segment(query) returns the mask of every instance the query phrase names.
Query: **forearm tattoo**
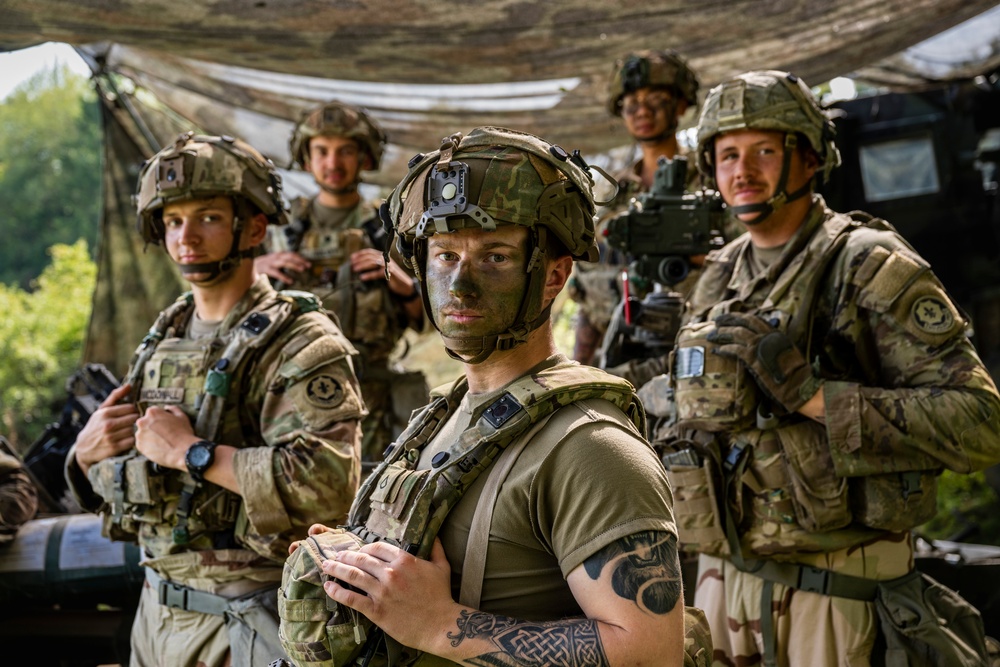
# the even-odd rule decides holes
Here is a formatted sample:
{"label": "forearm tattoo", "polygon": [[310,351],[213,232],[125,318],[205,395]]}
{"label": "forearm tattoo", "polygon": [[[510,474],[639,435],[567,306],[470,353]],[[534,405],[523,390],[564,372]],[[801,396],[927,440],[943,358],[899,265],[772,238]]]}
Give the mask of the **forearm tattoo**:
{"label": "forearm tattoo", "polygon": [[665,614],[674,609],[681,595],[682,585],[676,536],[667,532],[647,531],[634,534],[618,540],[599,551],[584,562],[585,571],[595,581],[599,579],[606,566],[611,565],[611,583],[616,594],[623,598],[634,601],[643,610],[659,615]]}
{"label": "forearm tattoo", "polygon": [[463,610],[457,620],[458,632],[448,634],[451,644],[456,647],[465,639],[484,639],[490,641],[498,650],[465,659],[470,664],[482,667],[525,667],[541,665],[559,667],[605,667],[609,665],[599,634],[597,622],[589,619],[569,620],[546,623],[521,622],[507,617],[477,611],[471,612]]}

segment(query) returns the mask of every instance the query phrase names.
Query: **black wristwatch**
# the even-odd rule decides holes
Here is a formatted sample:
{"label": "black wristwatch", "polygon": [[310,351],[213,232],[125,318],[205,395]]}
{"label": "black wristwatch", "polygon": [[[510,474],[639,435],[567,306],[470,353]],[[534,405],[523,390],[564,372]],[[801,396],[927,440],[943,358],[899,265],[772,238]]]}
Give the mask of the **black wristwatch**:
{"label": "black wristwatch", "polygon": [[204,482],[204,474],[207,470],[214,462],[217,443],[206,440],[200,440],[191,445],[187,451],[185,457],[185,463],[189,473],[198,483]]}

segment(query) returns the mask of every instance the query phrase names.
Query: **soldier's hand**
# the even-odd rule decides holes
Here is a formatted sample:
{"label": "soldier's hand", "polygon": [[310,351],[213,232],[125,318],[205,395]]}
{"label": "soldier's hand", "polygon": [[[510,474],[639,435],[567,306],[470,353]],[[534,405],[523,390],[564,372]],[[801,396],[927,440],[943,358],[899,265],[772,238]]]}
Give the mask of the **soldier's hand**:
{"label": "soldier's hand", "polygon": [[290,251],[279,252],[262,255],[254,259],[254,268],[256,273],[263,273],[286,284],[291,284],[294,280],[294,275],[305,271],[312,265],[309,261],[296,252]]}
{"label": "soldier's hand", "polygon": [[429,560],[422,560],[386,542],[369,544],[356,551],[339,551],[333,560],[324,561],[321,565],[322,571],[333,578],[354,587],[356,592],[332,580],[324,584],[324,589],[331,598],[361,613],[402,644],[421,650],[433,648],[428,643],[434,637],[439,636],[429,624],[433,622],[443,622],[454,628],[452,619],[458,618],[461,607],[451,598],[451,568],[439,539],[436,540]]}
{"label": "soldier's hand", "polygon": [[366,248],[353,253],[350,258],[352,272],[364,281],[368,281],[385,280],[385,269],[384,256],[382,252],[373,248]]}
{"label": "soldier's hand", "polygon": [[[352,271],[364,281],[385,280],[385,257],[382,252],[375,249],[363,249],[351,254]],[[410,297],[414,295],[416,288],[408,273],[391,256],[388,261],[389,277],[388,284],[390,291],[404,298]]]}
{"label": "soldier's hand", "polygon": [[131,390],[131,385],[124,384],[112,391],[88,420],[77,437],[74,450],[77,463],[85,475],[93,464],[105,459],[125,452],[135,446],[134,426],[139,416],[138,408],[132,403],[117,404],[126,398]]}
{"label": "soldier's hand", "polygon": [[190,420],[184,412],[175,406],[163,407],[150,407],[141,418],[136,421],[135,444],[136,448],[151,461],[165,467],[180,470],[186,470],[185,457],[188,448],[199,439],[194,433]]}
{"label": "soldier's hand", "polygon": [[742,362],[757,384],[770,398],[790,413],[798,411],[821,390],[822,380],[814,376],[808,361],[785,334],[777,330],[761,318],[751,315],[725,314],[715,320],[717,329],[706,337],[717,346],[712,353],[737,359]]}

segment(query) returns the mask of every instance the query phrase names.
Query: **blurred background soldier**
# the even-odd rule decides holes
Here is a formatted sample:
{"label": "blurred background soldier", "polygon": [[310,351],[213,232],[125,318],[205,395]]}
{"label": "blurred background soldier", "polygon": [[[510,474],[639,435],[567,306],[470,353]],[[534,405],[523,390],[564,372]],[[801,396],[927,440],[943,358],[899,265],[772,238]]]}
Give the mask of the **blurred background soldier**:
{"label": "blurred background soldier", "polygon": [[360,480],[360,423],[364,410],[351,360],[354,350],[311,293],[275,292],[265,276],[256,276],[251,260],[266,235],[268,223],[285,224],[280,182],[269,161],[239,139],[184,134],[146,163],[139,177],[137,204],[139,230],[147,243],[162,244],[193,288],[160,314],[134,356],[127,378],[87,421],[67,459],[67,479],[82,508],[102,513],[105,533],[113,539],[137,541],[145,552],[146,577],[132,633],[131,666],[187,665],[257,667],[279,655],[276,590],[289,544],[316,522],[342,522]]}
{"label": "blurred background soldier", "polygon": [[[682,544],[701,553],[695,603],[707,611],[712,628],[717,665],[834,665],[880,663],[886,647],[876,648],[876,588],[879,581],[905,577],[914,567],[910,530],[936,513],[936,476],[943,468],[968,473],[1000,460],[1000,396],[968,337],[968,323],[924,260],[887,223],[862,213],[840,214],[829,209],[813,187],[841,163],[833,128],[803,81],[782,71],[745,73],[714,88],[705,100],[698,128],[698,164],[704,178],[713,183],[748,233],[707,256],[700,280],[689,297],[686,321],[678,336],[673,369],[679,434],[663,457],[678,501],[675,507]],[[909,614],[926,602],[913,596]],[[952,660],[920,664],[960,664]]]}
{"label": "blurred background soldier", "polygon": [[[672,50],[658,51],[647,50],[628,55],[615,63],[609,90],[608,109],[612,115],[621,117],[629,134],[639,145],[643,157],[616,176],[619,188],[616,198],[599,213],[598,239],[608,220],[624,213],[633,197],[650,190],[660,157],[672,159],[682,153],[676,135],[679,121],[687,109],[697,105],[698,79],[682,57]],[[575,326],[574,359],[582,363],[594,364],[613,311],[622,298],[621,273],[627,263],[623,254],[602,244],[600,263],[577,262],[569,287],[569,296],[579,304]],[[679,288],[685,290],[695,283],[693,277]],[[696,171],[692,168],[688,174],[695,175]]]}
{"label": "blurred background soldier", "polygon": [[312,174],[320,192],[313,198],[299,198],[292,203],[289,226],[271,229],[266,244],[266,253],[255,260],[256,271],[267,274],[279,290],[288,288],[312,291],[320,297],[325,307],[337,315],[342,330],[359,352],[358,376],[369,413],[363,423],[362,458],[368,462],[378,461],[393,437],[402,430],[412,410],[427,403],[427,386],[422,374],[415,372],[406,373],[390,364],[390,355],[407,327],[420,330],[424,323],[418,283],[391,256],[387,267],[383,254],[387,240],[377,213],[379,204],[364,202],[358,189],[362,171],[378,170],[387,136],[372,117],[362,110],[332,102],[304,113],[292,136],[290,146],[293,161]]}
{"label": "blurred background soldier", "polygon": [[19,528],[34,517],[38,507],[37,491],[34,484],[19,458],[13,455],[10,446],[4,438],[0,435],[0,545],[13,541]]}

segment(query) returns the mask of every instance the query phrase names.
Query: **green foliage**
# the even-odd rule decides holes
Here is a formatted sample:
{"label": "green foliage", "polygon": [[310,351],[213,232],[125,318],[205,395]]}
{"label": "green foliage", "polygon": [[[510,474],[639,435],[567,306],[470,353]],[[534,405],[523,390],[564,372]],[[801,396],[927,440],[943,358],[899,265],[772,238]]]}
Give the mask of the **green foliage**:
{"label": "green foliage", "polygon": [[100,213],[101,163],[101,120],[95,94],[88,81],[64,67],[41,72],[24,83],[0,104],[0,200],[3,204],[0,217],[0,282],[17,284],[26,288],[47,264],[46,249],[56,244],[74,243],[77,239],[84,238],[92,249],[96,247]]}
{"label": "green foliage", "polygon": [[16,447],[23,449],[42,432],[46,423],[55,419],[57,409],[65,401],[65,379],[79,366],[84,335],[91,310],[92,296],[97,274],[96,264],[90,259],[86,242],[80,239],[74,245],[54,245],[49,251],[52,262],[33,283],[31,292],[16,286],[0,285],[0,311],[5,314],[0,320],[0,418],[3,432]]}
{"label": "green foliage", "polygon": [[984,473],[962,474],[946,471],[939,477],[938,513],[933,519],[915,531],[927,539],[942,539],[1000,546],[1000,514],[996,511],[1000,505],[996,492],[988,485]]}

